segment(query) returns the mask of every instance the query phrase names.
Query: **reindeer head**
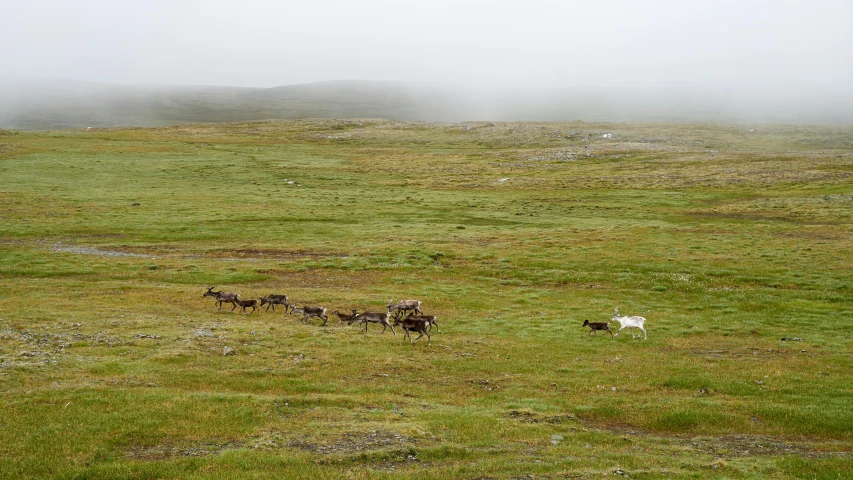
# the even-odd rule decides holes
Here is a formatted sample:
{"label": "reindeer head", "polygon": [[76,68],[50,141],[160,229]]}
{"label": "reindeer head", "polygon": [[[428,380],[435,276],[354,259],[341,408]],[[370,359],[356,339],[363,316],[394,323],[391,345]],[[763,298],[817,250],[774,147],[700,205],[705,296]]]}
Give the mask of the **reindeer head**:
{"label": "reindeer head", "polygon": [[588,326],[589,324],[588,318],[587,320],[585,320],[583,325],[581,326]]}
{"label": "reindeer head", "polygon": [[216,293],[211,290],[217,286],[213,286],[208,288],[207,292],[203,294],[203,297],[212,296],[216,296]]}

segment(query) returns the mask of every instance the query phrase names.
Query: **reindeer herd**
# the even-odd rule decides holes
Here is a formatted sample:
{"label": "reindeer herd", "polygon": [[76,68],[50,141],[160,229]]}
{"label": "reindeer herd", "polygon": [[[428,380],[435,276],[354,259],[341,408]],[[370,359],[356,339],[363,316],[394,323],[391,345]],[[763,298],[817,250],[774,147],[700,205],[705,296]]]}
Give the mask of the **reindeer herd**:
{"label": "reindeer herd", "polygon": [[[366,334],[369,322],[383,325],[382,333],[389,329],[396,335],[395,327],[402,327],[405,337],[413,343],[426,334],[429,346],[431,342],[430,332],[433,326],[439,327],[435,316],[424,315],[420,308],[421,302],[417,300],[403,300],[396,303],[392,301],[386,305],[387,312],[358,312],[354,308],[351,313],[342,313],[336,309],[333,313],[339,318],[337,326],[344,322],[348,325],[362,324]],[[271,307],[275,313],[275,305],[283,306],[285,314],[300,314],[302,323],[307,324],[310,318],[317,318],[323,321],[323,327],[328,324],[327,308],[307,306],[298,307],[288,302],[287,295],[268,295],[259,299],[241,300],[235,292],[212,291],[215,286],[209,288],[203,297],[214,297],[220,311],[223,303],[232,303],[232,312],[239,306],[246,315],[253,313],[265,305],[268,312]],[[643,340],[648,339],[644,326],[646,318],[638,316],[620,316],[617,307],[610,321],[619,323],[620,327],[615,335],[610,329],[610,322],[590,322],[586,319],[582,326],[590,328],[589,335],[598,331],[606,331],[613,339],[623,329],[628,328],[635,339],[634,328],[639,329],[643,334]],[[410,332],[416,332],[420,335],[415,340],[411,339]],[[389,321],[393,313],[393,324]],[[252,312],[247,312],[247,308],[251,308]]]}
{"label": "reindeer herd", "polygon": [[[424,315],[421,309],[421,302],[417,300],[403,300],[399,302],[389,302],[386,306],[388,312],[366,312],[358,313],[356,309],[349,313],[343,313],[337,310],[333,312],[339,319],[337,326],[346,321],[347,325],[360,324],[364,326],[364,332],[367,333],[368,323],[375,323],[383,326],[382,334],[389,328],[396,335],[395,327],[401,327],[404,332],[404,339],[407,338],[413,343],[425,335],[428,337],[428,347],[431,342],[430,331],[434,325],[440,333],[435,316]],[[283,306],[285,314],[289,313],[302,315],[301,322],[307,325],[310,318],[317,318],[323,321],[323,326],[327,326],[328,320],[327,309],[323,307],[304,306],[298,307],[288,301],[287,295],[275,295],[271,294],[257,299],[240,299],[238,294],[230,292],[214,291],[215,285],[204,292],[203,297],[213,297],[220,311],[224,303],[231,303],[233,312],[238,306],[244,314],[250,315],[266,305],[265,313],[272,307],[274,313],[276,305]],[[410,332],[420,333],[418,337],[412,340]],[[393,324],[389,321],[393,314]]]}

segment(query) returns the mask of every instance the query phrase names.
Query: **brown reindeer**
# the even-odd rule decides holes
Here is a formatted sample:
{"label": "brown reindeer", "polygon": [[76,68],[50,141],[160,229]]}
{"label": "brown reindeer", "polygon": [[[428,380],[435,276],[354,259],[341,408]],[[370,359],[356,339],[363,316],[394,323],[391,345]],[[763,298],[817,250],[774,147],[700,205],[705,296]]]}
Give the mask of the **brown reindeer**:
{"label": "brown reindeer", "polygon": [[[401,326],[405,332],[404,339],[408,337],[411,343],[417,342],[424,334],[428,337],[428,347],[431,342],[431,337],[427,330],[427,326],[430,321],[423,318],[419,318],[416,316],[410,315],[404,319],[395,319],[394,326]],[[419,337],[413,340],[409,334],[413,331],[420,333]]]}
{"label": "brown reindeer", "polygon": [[349,322],[350,326],[354,323],[360,323],[364,324],[364,330],[367,334],[368,324],[371,323],[378,323],[383,325],[383,329],[382,334],[389,327],[396,336],[394,328],[389,322],[390,313],[364,312],[353,317]]}
{"label": "brown reindeer", "polygon": [[323,326],[327,326],[328,317],[326,314],[326,308],[322,307],[312,307],[307,306],[299,308],[293,308],[290,313],[291,315],[295,313],[301,314],[303,315],[302,322],[307,325],[307,319],[314,317],[318,318],[323,320]]}
{"label": "brown reindeer", "polygon": [[260,298],[260,306],[262,307],[266,304],[267,306],[264,312],[266,312],[272,307],[274,313],[275,311],[275,305],[283,305],[285,310],[285,315],[288,311],[289,305],[287,295],[269,294],[268,296]]}
{"label": "brown reindeer", "polygon": [[598,331],[599,330],[608,331],[613,339],[613,334],[609,327],[609,322],[589,322],[587,319],[582,326],[589,326],[591,330],[588,335],[593,333]]}
{"label": "brown reindeer", "polygon": [[413,313],[421,314],[423,313],[420,309],[421,302],[417,300],[403,300],[394,304],[392,299],[386,306],[389,313],[395,312],[395,319],[400,318],[408,312],[410,311]]}
{"label": "brown reindeer", "polygon": [[357,315],[357,310],[352,308],[352,314],[341,313],[337,309],[333,312],[339,319],[339,323],[335,326],[339,326],[342,322],[346,322],[349,324],[352,319]]}
{"label": "brown reindeer", "polygon": [[252,308],[252,314],[258,309],[258,300],[254,299],[242,300],[238,299],[235,300],[236,304],[242,308],[242,313],[249,315],[249,313],[246,313],[246,309],[250,307]]}
{"label": "brown reindeer", "polygon": [[436,326],[438,332],[441,333],[440,329],[438,328],[437,317],[430,315],[419,315],[409,314],[404,320],[419,320],[426,321],[428,325],[429,330],[431,331],[432,325]]}
{"label": "brown reindeer", "polygon": [[203,294],[203,297],[214,297],[217,302],[219,311],[221,309],[222,303],[232,303],[232,312],[237,306],[236,302],[238,299],[238,294],[234,293],[220,291],[216,292],[212,291],[215,286],[209,288],[207,292]]}

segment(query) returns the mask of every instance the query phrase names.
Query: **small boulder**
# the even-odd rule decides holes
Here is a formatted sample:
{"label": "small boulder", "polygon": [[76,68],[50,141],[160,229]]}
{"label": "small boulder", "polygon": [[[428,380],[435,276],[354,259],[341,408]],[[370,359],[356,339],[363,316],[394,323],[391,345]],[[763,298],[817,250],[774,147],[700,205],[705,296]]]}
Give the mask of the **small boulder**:
{"label": "small boulder", "polygon": [[236,353],[234,349],[228,346],[226,346],[223,348],[222,355],[225,356],[229,356],[236,355]]}

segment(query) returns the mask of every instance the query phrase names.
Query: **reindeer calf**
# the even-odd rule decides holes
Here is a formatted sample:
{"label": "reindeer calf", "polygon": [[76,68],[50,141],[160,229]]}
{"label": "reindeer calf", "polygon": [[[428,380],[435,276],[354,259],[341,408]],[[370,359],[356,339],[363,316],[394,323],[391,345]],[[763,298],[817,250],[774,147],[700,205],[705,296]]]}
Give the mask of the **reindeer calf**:
{"label": "reindeer calf", "polygon": [[613,334],[609,327],[609,323],[605,322],[589,322],[587,319],[582,326],[590,326],[590,331],[588,335],[596,331],[596,336],[598,330],[608,331],[613,339]]}
{"label": "reindeer calf", "polygon": [[326,308],[322,307],[312,307],[307,306],[299,308],[293,308],[290,313],[291,315],[295,313],[303,314],[302,323],[307,324],[307,320],[310,318],[315,317],[323,320],[323,326],[327,326],[328,317],[326,314]]}
{"label": "reindeer calf", "polygon": [[351,325],[351,321],[357,314],[357,310],[352,308],[352,314],[341,313],[337,309],[333,313],[339,318],[339,322],[335,325],[338,326],[343,322],[346,322]]}
{"label": "reindeer calf", "polygon": [[239,305],[242,309],[242,313],[248,314],[250,313],[246,313],[246,309],[250,307],[252,308],[252,314],[258,309],[257,304],[258,306],[258,300],[254,299],[242,300],[236,299],[235,302],[236,303],[235,307]]}

